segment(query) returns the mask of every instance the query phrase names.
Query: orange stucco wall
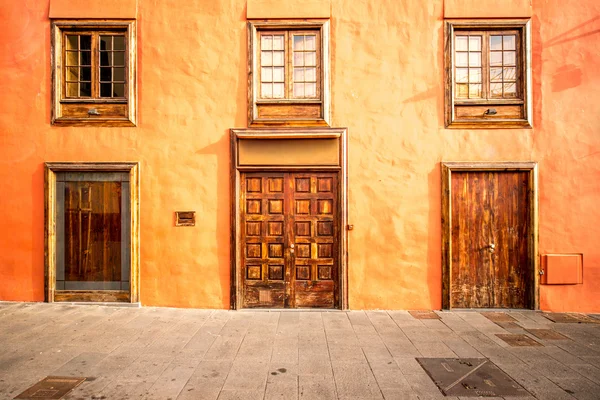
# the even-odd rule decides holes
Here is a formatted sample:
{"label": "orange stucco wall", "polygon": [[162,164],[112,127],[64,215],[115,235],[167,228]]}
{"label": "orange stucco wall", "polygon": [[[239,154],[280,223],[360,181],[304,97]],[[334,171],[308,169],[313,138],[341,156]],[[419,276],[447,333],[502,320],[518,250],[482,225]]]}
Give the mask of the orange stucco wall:
{"label": "orange stucco wall", "polygon": [[[349,234],[349,304],[353,309],[396,309],[441,308],[441,238],[440,161],[484,161],[531,160],[539,162],[540,205],[539,253],[584,253],[583,285],[540,286],[540,308],[547,310],[600,312],[600,96],[600,2],[593,0],[532,0],[533,129],[483,130],[444,130],[443,109],[443,1],[364,1],[331,0],[332,125],[349,128],[349,223],[355,226]],[[42,301],[44,296],[43,163],[50,161],[137,161],[141,163],[141,299],[142,305],[229,308],[230,251],[229,214],[229,128],[247,126],[246,0],[137,1],[138,39],[138,126],[134,128],[71,128],[50,126],[50,28],[48,0],[4,1],[0,1],[0,71],[3,75],[0,102],[0,300]],[[197,227],[174,228],[174,210],[197,210]]]}

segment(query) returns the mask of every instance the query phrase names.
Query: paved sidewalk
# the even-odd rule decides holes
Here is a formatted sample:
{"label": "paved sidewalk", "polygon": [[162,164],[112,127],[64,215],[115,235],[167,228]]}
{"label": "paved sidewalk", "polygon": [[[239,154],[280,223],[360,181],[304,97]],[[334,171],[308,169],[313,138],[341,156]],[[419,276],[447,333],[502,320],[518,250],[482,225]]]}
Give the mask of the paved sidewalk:
{"label": "paved sidewalk", "polygon": [[[310,399],[460,399],[444,396],[416,360],[420,357],[443,358],[488,358],[524,387],[531,395],[513,399],[600,399],[600,323],[554,323],[538,311],[512,311],[501,314],[514,318],[514,322],[493,322],[482,313],[472,311],[435,312],[442,319],[418,319],[406,311],[262,312],[157,308],[134,308],[88,305],[83,306],[36,303],[0,303],[0,399],[11,399],[46,376],[81,376],[89,379],[64,398],[72,399]],[[512,347],[496,335],[509,333],[525,334],[544,346]],[[555,339],[541,339],[526,331],[535,329],[552,329]]]}

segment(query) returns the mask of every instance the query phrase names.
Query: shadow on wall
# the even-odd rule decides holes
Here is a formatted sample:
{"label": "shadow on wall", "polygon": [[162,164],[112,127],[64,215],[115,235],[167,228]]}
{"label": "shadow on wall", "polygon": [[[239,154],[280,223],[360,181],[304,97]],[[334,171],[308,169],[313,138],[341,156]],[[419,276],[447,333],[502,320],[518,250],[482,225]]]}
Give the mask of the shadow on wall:
{"label": "shadow on wall", "polygon": [[222,306],[226,309],[230,309],[230,200],[230,183],[229,179],[223,179],[230,176],[229,131],[227,129],[219,140],[195,152],[197,155],[216,155],[217,165],[216,177],[217,175],[216,200],[217,205],[216,212],[216,247],[218,251],[218,261],[219,275],[222,297]]}

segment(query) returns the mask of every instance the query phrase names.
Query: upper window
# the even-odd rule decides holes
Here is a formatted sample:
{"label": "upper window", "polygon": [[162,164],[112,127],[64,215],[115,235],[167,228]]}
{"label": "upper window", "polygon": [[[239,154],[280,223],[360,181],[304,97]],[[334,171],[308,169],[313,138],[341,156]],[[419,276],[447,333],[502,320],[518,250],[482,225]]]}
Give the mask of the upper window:
{"label": "upper window", "polygon": [[528,23],[524,21],[457,21],[447,22],[446,51],[447,92],[446,97],[446,127],[475,128],[531,127],[529,47]]}
{"label": "upper window", "polygon": [[250,22],[249,26],[251,83],[249,89],[249,125],[266,125],[271,126],[284,125],[328,125],[329,117],[328,58],[328,23],[323,21],[315,22]]}
{"label": "upper window", "polygon": [[77,125],[135,126],[135,30],[133,21],[98,22],[90,21],[54,21],[53,26],[53,124]]}

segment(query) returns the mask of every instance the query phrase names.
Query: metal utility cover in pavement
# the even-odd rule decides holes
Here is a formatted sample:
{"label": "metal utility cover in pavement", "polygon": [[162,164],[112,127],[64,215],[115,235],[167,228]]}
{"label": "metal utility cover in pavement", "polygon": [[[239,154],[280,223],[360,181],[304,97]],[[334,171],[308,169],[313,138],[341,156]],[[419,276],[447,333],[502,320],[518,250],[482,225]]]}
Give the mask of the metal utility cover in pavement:
{"label": "metal utility cover in pavement", "polygon": [[504,312],[481,312],[479,313],[488,319],[493,322],[516,322],[516,319]]}
{"label": "metal utility cover in pavement", "polygon": [[511,346],[515,347],[532,346],[543,346],[542,344],[527,336],[523,334],[496,334],[496,336]]}
{"label": "metal utility cover in pavement", "polygon": [[410,313],[414,318],[419,319],[441,319],[439,315],[432,311],[409,311],[409,315]]}
{"label": "metal utility cover in pavement", "polygon": [[60,399],[87,379],[83,377],[71,377],[49,376],[37,383],[14,398],[15,399],[41,400],[39,399],[55,400]]}
{"label": "metal utility cover in pavement", "polygon": [[593,323],[600,324],[600,320],[589,316],[584,314],[570,313],[543,313],[543,316],[555,323]]}
{"label": "metal utility cover in pavement", "polygon": [[488,359],[474,358],[453,359],[449,358],[417,358],[417,360],[435,383],[446,396],[479,397],[522,396],[529,396],[529,393]]}
{"label": "metal utility cover in pavement", "polygon": [[553,330],[549,329],[527,329],[527,332],[535,336],[540,339],[545,340],[564,340],[568,339],[568,338],[561,334]]}

